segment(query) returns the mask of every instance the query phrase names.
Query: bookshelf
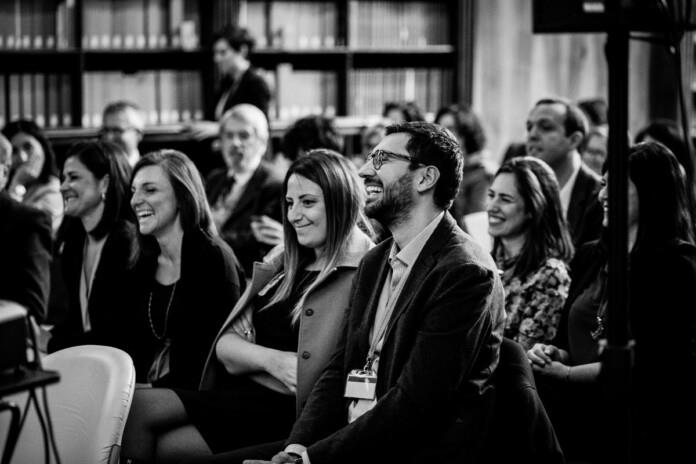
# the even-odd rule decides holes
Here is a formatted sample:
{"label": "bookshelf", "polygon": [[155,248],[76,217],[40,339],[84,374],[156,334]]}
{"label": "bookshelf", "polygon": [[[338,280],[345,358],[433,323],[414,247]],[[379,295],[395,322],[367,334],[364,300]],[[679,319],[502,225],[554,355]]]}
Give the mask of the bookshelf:
{"label": "bookshelf", "polygon": [[149,128],[145,136],[157,141],[175,137],[177,124],[210,116],[218,78],[209,45],[214,32],[227,24],[240,24],[249,28],[258,41],[251,62],[264,73],[274,93],[270,114],[274,127],[285,127],[287,122],[308,114],[320,112],[345,118],[352,127],[360,118],[377,115],[386,100],[415,100],[427,113],[455,100],[470,100],[471,0],[456,2],[443,0],[91,0],[0,0],[0,59],[5,64],[0,71],[0,124],[17,117],[29,117],[43,124],[57,143],[93,136],[101,122],[101,110],[108,101],[124,98],[134,100],[144,108]]}

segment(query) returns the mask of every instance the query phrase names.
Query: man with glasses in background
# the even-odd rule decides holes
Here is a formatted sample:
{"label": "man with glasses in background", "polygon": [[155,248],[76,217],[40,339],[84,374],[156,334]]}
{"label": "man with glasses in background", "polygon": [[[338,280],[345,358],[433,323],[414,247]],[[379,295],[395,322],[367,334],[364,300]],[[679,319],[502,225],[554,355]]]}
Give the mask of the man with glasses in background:
{"label": "man with glasses in background", "polygon": [[118,144],[124,148],[127,154],[127,161],[132,168],[140,158],[140,154],[138,146],[143,137],[145,124],[142,112],[136,104],[126,101],[117,101],[109,104],[104,108],[102,119],[102,126],[100,133],[102,140],[114,142]]}
{"label": "man with glasses in background", "polygon": [[463,156],[457,140],[442,127],[422,121],[387,126],[385,137],[369,155],[360,172],[367,195],[365,213],[388,228],[393,235],[366,254],[357,271],[343,336],[326,370],[318,380],[281,453],[274,455],[272,463],[468,462],[478,457],[491,401],[491,374],[497,365],[504,321],[503,290],[493,258],[459,228],[448,211],[456,194],[462,175]]}

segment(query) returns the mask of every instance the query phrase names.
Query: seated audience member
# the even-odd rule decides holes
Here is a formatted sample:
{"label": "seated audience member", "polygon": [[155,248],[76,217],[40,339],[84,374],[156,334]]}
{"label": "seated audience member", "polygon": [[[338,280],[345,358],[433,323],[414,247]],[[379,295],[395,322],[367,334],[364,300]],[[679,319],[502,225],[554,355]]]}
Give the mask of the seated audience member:
{"label": "seated audience member", "polygon": [[576,105],[583,111],[587,119],[590,131],[595,130],[599,130],[605,132],[606,134],[608,122],[608,104],[604,98],[596,97],[598,98],[590,98],[579,100]]}
{"label": "seated audience member", "polygon": [[46,213],[32,207],[24,205],[11,198],[5,189],[12,166],[12,146],[4,136],[0,134],[0,257],[0,300],[9,300],[21,305],[39,322],[44,321],[49,295],[50,276],[49,271],[51,259],[52,237],[50,218]]}
{"label": "seated audience member", "polygon": [[234,251],[246,273],[251,276],[253,262],[260,260],[277,242],[277,236],[267,237],[257,233],[251,226],[253,220],[265,216],[278,221],[281,217],[281,195],[282,179],[275,176],[267,165],[262,162],[269,138],[268,122],[261,110],[249,104],[241,104],[234,107],[224,114],[220,121],[220,136],[223,156],[227,167],[212,171],[206,181],[206,193],[211,206],[214,222],[221,236]]}
{"label": "seated audience member", "polygon": [[564,99],[556,98],[546,98],[538,101],[531,110],[526,123],[527,129],[526,151],[529,156],[537,157],[544,161],[553,169],[560,188],[561,205],[575,246],[598,237],[601,229],[601,209],[596,200],[596,194],[600,187],[600,177],[584,164],[579,151],[583,145],[588,129],[588,123],[582,111],[574,104]]}
{"label": "seated audience member", "polygon": [[104,108],[102,118],[102,126],[100,130],[100,135],[102,140],[116,143],[122,147],[125,152],[129,166],[133,167],[140,158],[140,152],[138,146],[143,137],[145,125],[145,119],[141,110],[136,104],[126,101],[118,101],[109,104]]}
{"label": "seated audience member", "polygon": [[130,169],[123,149],[111,142],[81,142],[69,149],[63,169],[61,189],[65,203],[65,218],[58,235],[57,251],[61,265],[61,274],[67,297],[67,313],[54,325],[48,345],[48,351],[52,352],[71,346],[89,344],[107,345],[125,349],[132,320],[125,289],[130,287],[129,278],[134,263],[136,246],[136,232],[130,205]]}
{"label": "seated audience member", "polygon": [[130,325],[130,337],[137,342],[132,348],[138,381],[150,383],[156,386],[195,388],[200,377],[208,350],[231,307],[238,301],[244,282],[243,275],[233,252],[217,235],[198,171],[187,156],[175,150],[161,150],[147,155],[140,159],[134,168],[131,183],[131,205],[137,218],[141,249],[135,272],[132,307],[136,314],[135,319]]}
{"label": "seated audience member", "polygon": [[361,152],[358,154],[354,154],[351,156],[351,160],[355,166],[359,169],[364,165],[369,155],[375,147],[385,136],[385,124],[379,123],[374,125],[362,128],[360,136],[361,146]]}
{"label": "seated audience member", "polygon": [[[310,150],[321,148],[341,152],[341,141],[335,129],[332,119],[322,116],[314,115],[298,119],[285,133],[282,140],[282,151],[274,156],[272,168],[278,178],[284,178],[290,164],[300,157],[305,156]],[[283,242],[283,226],[281,222],[264,215],[253,217],[251,224],[255,236],[260,237],[266,245],[277,245]]]}
{"label": "seated audience member", "polygon": [[603,167],[607,159],[608,151],[608,137],[606,132],[596,129],[592,129],[587,136],[584,149],[582,151],[582,162],[593,171],[599,175],[601,175]]}
{"label": "seated audience member", "polygon": [[286,175],[283,190],[286,205],[284,247],[274,250],[265,263],[255,263],[253,278],[247,290],[234,307],[211,350],[201,384],[203,391],[153,389],[137,390],[124,437],[124,455],[148,462],[179,462],[191,457],[208,455],[287,436],[296,415],[302,408],[315,382],[334,350],[347,307],[352,279],[359,261],[373,243],[358,227],[364,200],[355,169],[339,153],[318,149],[295,161]]}
{"label": "seated audience member", "polygon": [[7,124],[2,130],[2,134],[12,143],[12,164],[7,190],[14,199],[28,205],[49,213],[52,221],[52,228],[54,235],[61,224],[63,214],[63,200],[61,194],[55,155],[48,141],[43,132],[32,120],[17,120]]}
{"label": "seated audience member", "polygon": [[[631,334],[635,341],[635,356],[631,397],[633,454],[645,462],[691,462],[696,458],[691,441],[696,434],[692,419],[696,413],[696,401],[693,392],[696,387],[696,316],[693,289],[696,285],[696,253],[691,217],[687,206],[685,178],[675,157],[662,144],[647,142],[633,146],[629,151],[628,170],[629,320]],[[607,312],[607,276],[608,234],[603,234],[600,240],[586,244],[578,250],[571,266],[572,283],[557,341],[553,344],[537,344],[527,353],[540,380],[548,384],[543,399],[550,407],[551,415],[568,458],[601,462],[610,432],[602,428],[607,418],[606,405],[602,404],[599,380],[599,340],[606,336]],[[604,210],[603,226],[608,227],[608,182],[612,177],[606,174],[599,198]],[[661,373],[669,373],[667,382]]]}
{"label": "seated audience member", "polygon": [[490,410],[491,374],[497,364],[505,314],[502,287],[493,258],[469,239],[448,212],[461,179],[462,155],[457,140],[440,126],[421,122],[389,126],[386,135],[360,171],[368,195],[365,212],[390,228],[393,238],[382,242],[363,258],[355,278],[347,320],[337,349],[313,390],[282,451],[272,458],[274,463],[309,462],[317,463],[454,462],[478,462]]}
{"label": "seated audience member", "polygon": [[485,211],[487,193],[497,167],[484,159],[484,150],[486,142],[486,138],[482,124],[477,116],[468,105],[450,105],[440,109],[435,116],[435,122],[450,130],[459,139],[464,155],[464,167],[462,183],[454,202],[452,213],[458,222],[462,223],[462,219],[465,215],[477,212]]}
{"label": "seated audience member", "polygon": [[[273,154],[272,168],[278,178],[284,178],[290,164],[300,157],[305,155],[312,149],[322,148],[341,152],[341,140],[334,126],[333,119],[318,115],[311,115],[296,120],[286,131],[283,135],[280,152]],[[283,226],[278,222],[280,230]]]}
{"label": "seated audience member", "polygon": [[420,121],[424,121],[424,117],[420,109],[415,102],[386,102],[383,107],[382,116],[391,123],[398,123]]}
{"label": "seated audience member", "polygon": [[493,238],[493,255],[502,273],[507,315],[505,335],[521,344],[527,350],[536,343],[552,341],[556,336],[563,306],[567,297],[570,281],[566,264],[571,258],[573,249],[569,233],[561,211],[558,185],[552,170],[543,161],[529,157],[519,157],[505,163],[496,174],[488,193],[488,211],[489,233]]}

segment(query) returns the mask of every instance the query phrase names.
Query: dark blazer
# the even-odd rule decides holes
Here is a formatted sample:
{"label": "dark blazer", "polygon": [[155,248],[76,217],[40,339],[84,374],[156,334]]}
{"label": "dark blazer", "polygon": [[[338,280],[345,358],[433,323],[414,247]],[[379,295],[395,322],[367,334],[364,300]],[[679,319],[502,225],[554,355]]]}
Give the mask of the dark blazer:
{"label": "dark blazer", "polygon": [[50,270],[52,242],[51,220],[47,214],[37,209],[22,204],[10,198],[6,192],[0,192],[0,299],[7,299],[21,304],[40,322],[44,320],[50,287]]}
{"label": "dark blazer", "polygon": [[[493,464],[502,463],[516,463],[561,464],[565,462],[563,453],[545,408],[537,392],[532,369],[522,346],[510,339],[504,337],[500,350],[500,361],[494,375],[495,391],[495,413],[491,432],[486,440],[485,462]],[[505,437],[504,446],[500,443],[501,437]]]}
{"label": "dark blazer", "polygon": [[[193,390],[197,389],[208,350],[230,310],[236,303],[244,286],[243,275],[232,250],[218,238],[212,238],[200,231],[184,233],[182,247],[181,272],[170,311],[168,335],[171,339],[170,374],[155,386],[186,388]],[[137,381],[144,382],[151,364],[159,346],[151,331],[148,315],[148,298],[153,285],[159,250],[155,241],[144,249],[136,267],[133,305],[137,314],[129,335],[136,342],[128,347],[135,362]]]}
{"label": "dark blazer", "polygon": [[52,352],[72,346],[90,344],[106,345],[125,349],[128,332],[128,326],[133,317],[127,295],[127,291],[132,285],[131,281],[134,251],[136,244],[136,232],[135,225],[127,221],[118,222],[107,236],[95,274],[88,302],[88,310],[91,326],[91,332],[84,332],[82,321],[79,290],[82,271],[83,250],[86,238],[85,232],[79,221],[73,220],[70,229],[69,235],[57,251],[61,264],[62,279],[64,283],[67,302],[67,314],[60,320],[55,323],[48,345],[48,351]]}
{"label": "dark blazer", "polygon": [[[282,180],[274,176],[271,170],[262,162],[249,180],[232,213],[219,231],[220,236],[230,245],[247,275],[251,275],[254,261],[261,261],[263,257],[272,247],[257,242],[252,233],[250,225],[252,216],[257,215],[266,215],[278,221],[282,221]],[[227,169],[219,169],[212,172],[206,181],[206,192],[210,205],[215,204],[224,190],[227,179]]]}
{"label": "dark blazer", "polygon": [[[228,95],[223,108],[223,113],[237,104],[247,103],[256,106],[268,117],[269,104],[271,96],[270,90],[268,84],[255,68],[250,67],[241,77],[238,86]],[[228,78],[223,80],[220,90],[216,96],[215,101],[217,105],[226,92],[234,83]],[[217,120],[212,113],[210,119]]]}
{"label": "dark blazer", "polygon": [[696,462],[696,449],[692,441],[696,435],[696,424],[693,419],[696,415],[696,288],[696,246],[675,239],[672,243],[649,242],[643,249],[633,249],[630,260],[629,295],[629,315],[632,337],[635,341],[634,351],[632,425],[634,456],[640,456],[640,462]]}
{"label": "dark blazer", "polygon": [[597,198],[597,194],[601,187],[601,178],[583,163],[582,163],[572,190],[570,201],[567,214],[568,223],[573,243],[577,247],[586,242],[597,239],[599,237],[602,225],[603,213],[601,206]]}
{"label": "dark blazer", "polygon": [[451,216],[446,214],[417,259],[391,316],[393,324],[387,332],[380,358],[376,393],[378,401],[375,407],[352,423],[347,425],[348,402],[344,397],[346,375],[350,370],[363,368],[369,346],[369,333],[373,325],[381,288],[387,275],[388,257],[392,239],[383,242],[365,256],[356,275],[345,330],[332,359],[315,386],[301,415],[295,424],[287,442],[306,445],[312,464],[360,462],[465,462],[479,452],[486,417],[490,414],[491,373],[497,365],[504,318],[504,306],[502,286],[493,259],[460,230]]}

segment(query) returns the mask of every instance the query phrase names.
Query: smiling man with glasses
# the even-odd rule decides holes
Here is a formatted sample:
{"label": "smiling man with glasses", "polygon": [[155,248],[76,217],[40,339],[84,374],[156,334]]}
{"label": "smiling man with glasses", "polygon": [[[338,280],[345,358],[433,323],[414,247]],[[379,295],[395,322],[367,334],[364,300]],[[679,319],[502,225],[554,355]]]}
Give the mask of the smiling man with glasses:
{"label": "smiling man with glasses", "polygon": [[143,137],[144,129],[144,117],[140,109],[136,104],[125,101],[117,101],[107,105],[103,111],[102,126],[99,133],[102,140],[114,142],[118,144],[124,148],[128,157],[128,162],[132,168],[140,158],[140,154],[138,146]]}

